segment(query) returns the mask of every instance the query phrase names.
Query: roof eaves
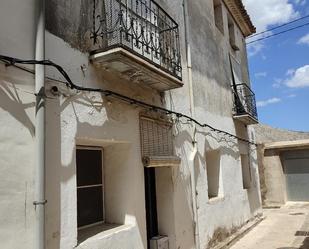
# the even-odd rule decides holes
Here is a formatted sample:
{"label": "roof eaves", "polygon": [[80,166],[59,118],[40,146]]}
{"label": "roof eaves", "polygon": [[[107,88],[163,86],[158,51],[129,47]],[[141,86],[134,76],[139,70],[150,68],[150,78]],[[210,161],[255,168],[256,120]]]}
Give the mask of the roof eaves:
{"label": "roof eaves", "polygon": [[232,15],[239,26],[241,30],[245,37],[249,36],[255,33],[256,31],[256,29],[252,22],[250,17],[242,2],[242,0],[224,0],[224,2],[226,5],[231,14]]}

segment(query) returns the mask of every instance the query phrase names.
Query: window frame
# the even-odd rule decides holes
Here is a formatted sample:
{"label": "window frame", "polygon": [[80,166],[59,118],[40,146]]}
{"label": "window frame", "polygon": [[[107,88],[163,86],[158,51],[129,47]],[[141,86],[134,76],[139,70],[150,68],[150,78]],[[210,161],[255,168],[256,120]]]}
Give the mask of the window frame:
{"label": "window frame", "polygon": [[[213,0],[213,4],[214,18],[214,22],[216,29],[218,29],[223,36],[225,35],[225,28],[224,19],[223,6],[223,2],[222,4],[221,0]],[[220,16],[218,16],[218,11],[220,11]],[[218,20],[219,19],[221,20]]]}
{"label": "window frame", "polygon": [[[251,189],[252,185],[253,178],[252,175],[251,163],[250,159],[250,155],[249,153],[245,154],[246,153],[241,153],[240,155],[240,159],[242,175],[242,186],[244,190],[248,190]],[[249,177],[249,179],[246,178]]]}
{"label": "window frame", "polygon": [[[158,118],[145,115],[140,115],[139,118],[139,122],[140,142],[140,147],[141,155],[142,157],[147,156],[174,156],[175,154],[174,142],[173,127],[173,123],[168,120],[166,120]],[[143,132],[145,127],[143,127],[143,121],[150,122],[152,122],[157,128],[161,126],[164,127],[168,128],[168,134],[169,138],[166,140],[168,141],[167,146],[167,152],[170,152],[165,155],[162,155],[160,151],[156,153],[151,153],[152,152],[156,150],[151,151],[149,144],[148,140],[146,145],[146,143],[144,143],[146,137],[150,134],[150,130],[147,130],[148,134],[144,134]],[[155,142],[151,145],[155,146]],[[165,142],[163,141],[157,141],[159,142]],[[150,152],[150,153],[146,153],[147,151]],[[160,145],[165,144],[163,143]],[[160,140],[159,137],[158,140]],[[163,154],[165,154],[164,151]],[[171,144],[168,143],[170,142]],[[149,147],[146,146],[148,145]]]}
{"label": "window frame", "polygon": [[103,207],[102,214],[103,214],[102,217],[103,217],[102,221],[100,221],[90,224],[78,227],[78,214],[76,213],[77,225],[77,230],[81,230],[98,225],[106,223],[105,222],[105,191],[104,164],[104,151],[103,147],[98,146],[84,145],[77,145],[75,149],[76,153],[75,158],[77,154],[77,150],[89,150],[100,151],[101,153],[101,158],[102,166],[101,164],[102,174],[101,176],[102,180],[102,184],[87,185],[80,187],[77,186],[77,159],[76,162],[76,212],[77,212],[77,203],[78,199],[77,195],[78,189],[88,188],[101,186],[102,190],[102,209]]}
{"label": "window frame", "polygon": [[233,52],[235,53],[239,51],[241,51],[240,50],[237,39],[238,39],[237,25],[234,19],[229,12],[228,14],[227,12],[228,30],[228,36],[229,44],[232,49]]}
{"label": "window frame", "polygon": [[[208,150],[205,152],[206,162],[206,170],[207,184],[208,190],[207,188],[208,195],[208,199],[211,200],[223,197],[222,188],[222,184],[221,180],[222,174],[222,153],[220,149],[210,149],[212,150]],[[216,184],[216,195],[212,195],[213,191],[213,184]],[[216,181],[215,183],[212,179],[214,171],[216,174]],[[215,157],[211,159],[215,159],[215,161],[209,159],[211,158],[209,157]]]}

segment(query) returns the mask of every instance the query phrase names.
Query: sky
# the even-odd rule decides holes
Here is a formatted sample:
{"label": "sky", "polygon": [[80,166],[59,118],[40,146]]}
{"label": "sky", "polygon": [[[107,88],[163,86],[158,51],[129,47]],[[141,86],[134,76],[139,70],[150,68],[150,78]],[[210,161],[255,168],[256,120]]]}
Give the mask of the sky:
{"label": "sky", "polygon": [[[309,25],[304,27],[290,32],[257,42],[248,45],[249,68],[250,72],[251,85],[256,95],[259,118],[259,122],[278,128],[301,131],[309,131]],[[242,0],[258,32],[264,31],[307,15],[309,15],[309,0]],[[284,30],[308,23],[309,23],[309,17],[291,24],[291,25],[247,39],[247,43]]]}

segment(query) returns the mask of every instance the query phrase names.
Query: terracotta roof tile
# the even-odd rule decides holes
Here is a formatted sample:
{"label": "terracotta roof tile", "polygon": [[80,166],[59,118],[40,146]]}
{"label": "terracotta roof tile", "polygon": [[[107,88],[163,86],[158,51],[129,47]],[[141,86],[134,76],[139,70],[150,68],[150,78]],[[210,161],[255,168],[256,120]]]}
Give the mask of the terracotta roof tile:
{"label": "terracotta roof tile", "polygon": [[245,36],[248,36],[256,32],[256,29],[252,22],[248,13],[243,3],[242,4],[242,0],[224,0],[224,1],[232,15],[240,27],[242,31]]}

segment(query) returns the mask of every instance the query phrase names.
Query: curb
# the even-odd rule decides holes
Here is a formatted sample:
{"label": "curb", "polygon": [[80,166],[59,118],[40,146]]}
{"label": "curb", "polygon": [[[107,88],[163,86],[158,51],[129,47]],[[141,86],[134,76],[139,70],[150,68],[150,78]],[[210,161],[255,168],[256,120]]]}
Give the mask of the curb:
{"label": "curb", "polygon": [[267,217],[263,216],[261,217],[255,218],[255,219],[249,222],[232,235],[224,241],[211,248],[212,249],[227,249],[229,248],[233,245],[240,239],[243,237],[266,218]]}

